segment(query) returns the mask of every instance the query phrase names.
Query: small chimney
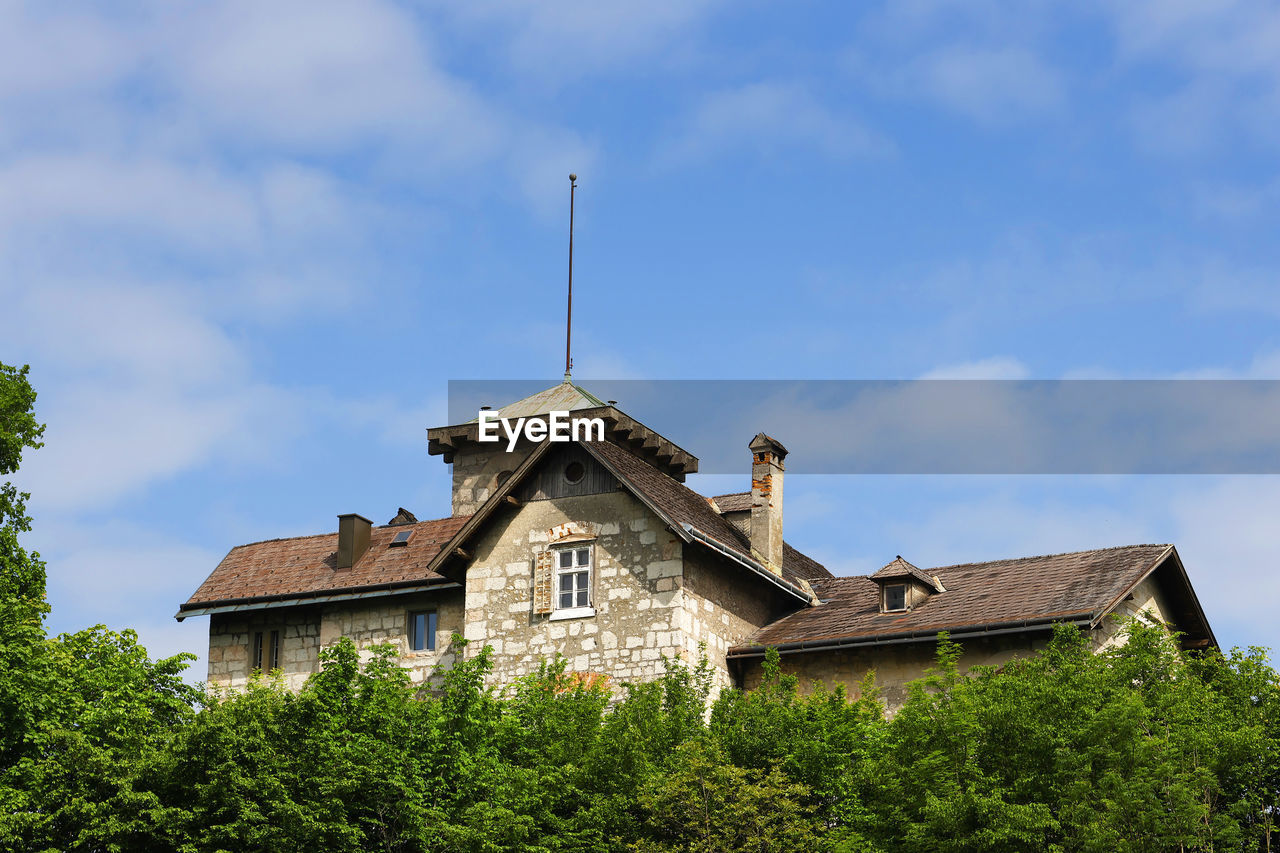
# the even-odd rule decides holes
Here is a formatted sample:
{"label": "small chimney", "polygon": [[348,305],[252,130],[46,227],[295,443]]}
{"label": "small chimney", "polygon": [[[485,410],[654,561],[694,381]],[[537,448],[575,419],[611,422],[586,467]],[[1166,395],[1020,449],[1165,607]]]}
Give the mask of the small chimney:
{"label": "small chimney", "polygon": [[788,452],[781,443],[763,433],[758,433],[749,444],[752,454],[752,473],[750,543],[751,551],[774,572],[781,575],[783,559],[783,506],[784,460]]}
{"label": "small chimney", "polygon": [[369,548],[372,521],[355,513],[339,515],[339,533],[336,560],[336,568],[340,569],[351,568]]}

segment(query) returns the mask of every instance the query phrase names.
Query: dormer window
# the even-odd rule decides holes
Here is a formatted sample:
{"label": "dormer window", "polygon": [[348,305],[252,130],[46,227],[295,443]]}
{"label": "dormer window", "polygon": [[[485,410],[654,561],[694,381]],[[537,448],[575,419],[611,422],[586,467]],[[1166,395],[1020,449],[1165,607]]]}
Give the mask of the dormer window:
{"label": "dormer window", "polygon": [[901,613],[911,611],[926,604],[931,597],[946,591],[937,575],[931,575],[899,557],[872,575],[870,579],[880,587],[880,613]]}

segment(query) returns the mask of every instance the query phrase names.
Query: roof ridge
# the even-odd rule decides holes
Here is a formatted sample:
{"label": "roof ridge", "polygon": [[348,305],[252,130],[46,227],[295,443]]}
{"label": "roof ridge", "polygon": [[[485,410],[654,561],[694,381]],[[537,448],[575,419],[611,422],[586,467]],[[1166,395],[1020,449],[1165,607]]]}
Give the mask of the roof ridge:
{"label": "roof ridge", "polygon": [[[1048,559],[1056,557],[1075,556],[1085,554],[1097,554],[1109,552],[1142,548],[1168,548],[1173,546],[1169,543],[1141,543],[1102,548],[1017,557],[949,564],[940,566],[936,566],[920,570],[927,572],[936,572],[941,570],[994,564]],[[846,575],[837,577],[859,577],[872,578],[874,573],[867,575]]]}
{"label": "roof ridge", "polygon": [[598,397],[575,382],[569,382],[572,386],[575,389],[585,397],[594,402],[601,407],[608,406],[607,402],[602,400]]}
{"label": "roof ridge", "polygon": [[[317,538],[325,536],[338,536],[338,530],[326,531],[328,532],[308,534],[286,537],[278,537],[248,542],[233,546],[231,550],[265,544]],[[371,525],[371,529],[386,529],[391,527],[412,528],[457,519],[464,520],[470,518],[470,515],[454,515],[435,519],[428,519],[406,524],[394,525],[387,524],[381,525]]]}

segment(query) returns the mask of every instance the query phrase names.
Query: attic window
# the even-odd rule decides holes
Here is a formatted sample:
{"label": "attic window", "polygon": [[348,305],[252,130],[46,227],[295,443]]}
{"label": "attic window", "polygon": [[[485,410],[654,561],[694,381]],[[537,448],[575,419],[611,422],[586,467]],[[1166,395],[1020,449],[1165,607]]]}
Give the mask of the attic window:
{"label": "attic window", "polygon": [[906,584],[891,584],[884,587],[884,608],[886,612],[903,611],[907,610],[906,601]]}
{"label": "attic window", "polygon": [[389,547],[400,547],[407,546],[409,540],[412,534],[412,531],[401,531],[396,534],[391,542],[390,541]]}
{"label": "attic window", "polygon": [[580,461],[572,461],[567,464],[564,470],[564,478],[570,484],[576,484],[582,481],[585,475],[585,467]]}

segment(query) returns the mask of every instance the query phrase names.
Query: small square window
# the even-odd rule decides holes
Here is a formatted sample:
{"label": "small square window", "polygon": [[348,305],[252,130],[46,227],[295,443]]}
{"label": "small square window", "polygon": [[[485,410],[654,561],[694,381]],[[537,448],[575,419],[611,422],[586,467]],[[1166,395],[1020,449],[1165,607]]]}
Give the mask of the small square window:
{"label": "small square window", "polygon": [[906,584],[895,584],[886,586],[884,593],[886,611],[901,611],[906,610]]}
{"label": "small square window", "polygon": [[409,613],[409,623],[408,630],[410,650],[415,651],[436,650],[437,616],[436,611],[418,611]]}

